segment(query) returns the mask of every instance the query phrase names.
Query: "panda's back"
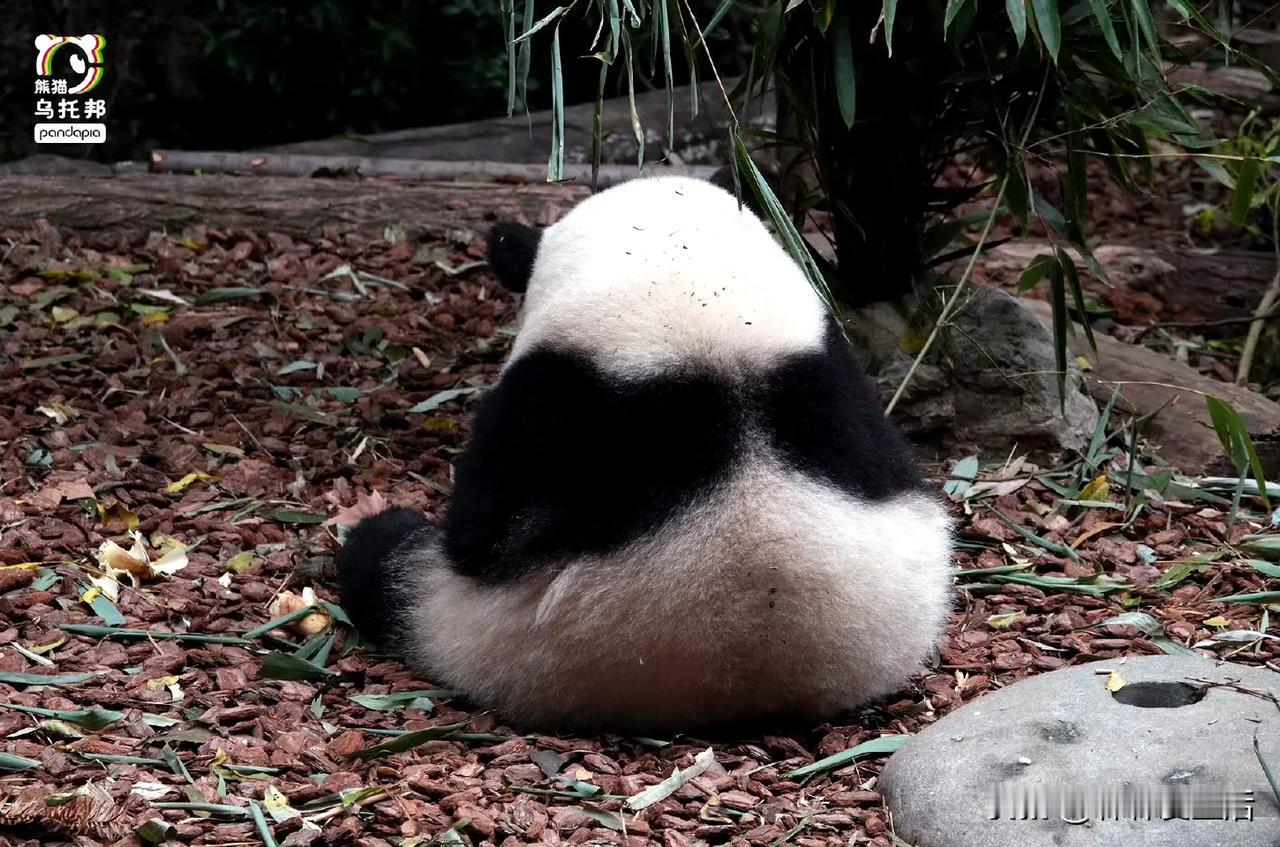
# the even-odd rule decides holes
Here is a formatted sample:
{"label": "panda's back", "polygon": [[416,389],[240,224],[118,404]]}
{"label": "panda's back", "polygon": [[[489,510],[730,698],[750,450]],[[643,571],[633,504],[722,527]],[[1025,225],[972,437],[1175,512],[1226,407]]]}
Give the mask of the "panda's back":
{"label": "panda's back", "polygon": [[[832,324],[820,347],[798,350],[736,372],[695,364],[644,375],[617,372],[601,365],[585,352],[550,345],[527,351],[509,365],[477,415],[469,448],[456,465],[456,481],[446,525],[447,550],[456,570],[491,583],[519,577],[534,569],[583,555],[606,555],[669,532],[678,521],[705,508],[742,476],[767,466],[863,504],[887,502],[919,491],[920,478],[910,449],[882,415],[845,342]],[[782,516],[805,507],[778,489],[768,502]]]}

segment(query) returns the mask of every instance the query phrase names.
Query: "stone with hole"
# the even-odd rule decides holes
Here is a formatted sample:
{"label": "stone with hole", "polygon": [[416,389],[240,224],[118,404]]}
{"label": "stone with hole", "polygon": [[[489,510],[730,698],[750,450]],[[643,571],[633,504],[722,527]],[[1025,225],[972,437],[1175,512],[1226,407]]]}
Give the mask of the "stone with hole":
{"label": "stone with hole", "polygon": [[1280,806],[1253,749],[1255,733],[1262,756],[1280,777],[1280,673],[1193,656],[1150,656],[1103,661],[1032,677],[967,704],[907,742],[888,762],[880,779],[898,838],[915,847],[1138,847],[1145,845],[1272,847],[1280,843]]}

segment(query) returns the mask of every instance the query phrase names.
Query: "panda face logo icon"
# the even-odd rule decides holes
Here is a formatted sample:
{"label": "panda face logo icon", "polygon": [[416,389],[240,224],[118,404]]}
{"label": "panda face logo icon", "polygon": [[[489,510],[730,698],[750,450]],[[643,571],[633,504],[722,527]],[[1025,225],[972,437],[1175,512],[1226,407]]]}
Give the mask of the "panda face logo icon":
{"label": "panda face logo icon", "polygon": [[96,34],[77,36],[58,36],[43,34],[36,37],[35,44],[37,50],[36,65],[36,77],[51,77],[67,80],[67,94],[74,95],[89,92],[100,83],[103,73],[103,52],[105,48],[105,37]]}

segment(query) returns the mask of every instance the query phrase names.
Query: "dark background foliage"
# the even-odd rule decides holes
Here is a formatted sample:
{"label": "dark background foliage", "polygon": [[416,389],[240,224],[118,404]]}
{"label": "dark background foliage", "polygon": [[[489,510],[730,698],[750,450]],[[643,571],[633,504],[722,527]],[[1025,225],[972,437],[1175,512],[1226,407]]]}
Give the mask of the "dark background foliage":
{"label": "dark background foliage", "polygon": [[[101,33],[107,37],[106,74],[101,89],[109,103],[108,142],[73,153],[107,161],[139,157],[155,146],[191,149],[238,149],[338,135],[367,133],[471,120],[505,113],[507,76],[504,27],[497,0],[384,0],[297,2],[286,0],[184,0],[139,3],[126,0],[5,0],[0,45],[0,159],[36,153],[30,137],[33,121],[33,38],[40,33],[64,34]],[[578,59],[579,47],[590,42],[593,24],[576,15],[565,22],[566,99],[570,103],[593,99],[596,85],[595,63]],[[533,50],[529,95],[532,109],[548,107],[549,51]],[[732,49],[723,52],[732,66]]]}

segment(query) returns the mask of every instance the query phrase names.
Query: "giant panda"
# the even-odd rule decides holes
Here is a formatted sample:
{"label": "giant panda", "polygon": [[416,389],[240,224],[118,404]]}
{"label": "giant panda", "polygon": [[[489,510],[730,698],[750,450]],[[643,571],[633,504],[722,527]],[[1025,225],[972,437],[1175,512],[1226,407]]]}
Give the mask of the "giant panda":
{"label": "giant panda", "polygon": [[344,606],[364,634],[423,673],[521,725],[677,730],[702,724],[823,719],[900,688],[930,652],[949,612],[951,538],[946,510],[928,490],[906,441],[886,418],[826,306],[759,218],[722,187],[687,177],[635,179],[592,196],[542,232],[515,224],[497,224],[489,237],[490,264],[504,286],[524,293],[520,327],[500,376],[478,407],[469,446],[456,462],[451,501],[441,524],[398,508],[365,519],[352,529],[337,557]]}

